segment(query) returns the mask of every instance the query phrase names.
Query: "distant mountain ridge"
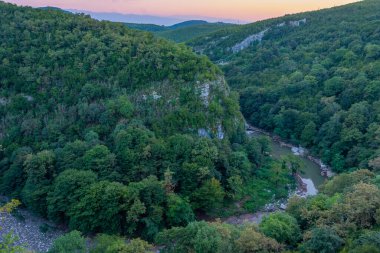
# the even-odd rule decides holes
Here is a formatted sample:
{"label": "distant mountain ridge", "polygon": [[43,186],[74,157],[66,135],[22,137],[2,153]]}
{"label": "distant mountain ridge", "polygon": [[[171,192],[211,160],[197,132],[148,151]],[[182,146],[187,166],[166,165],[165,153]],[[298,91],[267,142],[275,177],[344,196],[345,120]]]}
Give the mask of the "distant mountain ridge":
{"label": "distant mountain ridge", "polygon": [[62,9],[58,7],[48,6],[44,7],[40,7],[36,9],[48,10],[61,11],[65,13],[70,13],[69,11]]}
{"label": "distant mountain ridge", "polygon": [[188,20],[190,21],[186,21],[179,23],[175,24],[169,27],[171,29],[175,29],[189,26],[196,25],[202,25],[211,23],[204,20]]}
{"label": "distant mountain ridge", "polygon": [[182,22],[169,26],[161,26],[153,24],[147,24],[125,23],[129,28],[139,30],[153,32],[156,36],[161,37],[177,42],[184,42],[211,33],[218,31],[225,28],[238,25],[228,23],[220,22],[216,22],[212,23],[204,20],[190,20]]}
{"label": "distant mountain ridge", "polygon": [[[213,24],[215,23],[211,23],[204,20],[187,20],[189,21],[185,21],[168,26],[164,25],[149,24],[131,23],[124,23],[130,28],[145,31],[149,31],[153,32],[164,31],[174,30],[180,28],[189,27],[187,26],[204,25]],[[226,23],[219,22],[217,23],[224,24]]]}
{"label": "distant mountain ridge", "polygon": [[106,20],[114,22],[130,23],[143,24],[152,24],[160,26],[164,25],[165,26],[171,26],[179,23],[186,22],[189,20],[201,20],[205,22],[218,22],[235,23],[239,23],[243,21],[237,20],[227,19],[210,17],[190,16],[157,16],[153,15],[131,14],[127,14],[111,12],[96,12],[84,10],[68,9],[66,10],[73,13],[83,13],[89,15],[93,18],[99,20]]}
{"label": "distant mountain ridge", "polygon": [[204,35],[215,32],[228,27],[235,26],[236,21],[228,20],[235,23],[216,21],[218,19],[205,17],[206,20],[198,19],[184,20],[179,17],[162,17],[146,15],[125,14],[117,13],[101,13],[82,10],[65,10],[57,7],[47,6],[38,8],[39,9],[57,11],[61,11],[65,13],[72,13],[77,14],[82,13],[88,15],[97,20],[105,20],[113,22],[123,23],[128,27],[132,29],[150,32],[154,33],[158,37],[166,38],[175,42],[186,42]]}
{"label": "distant mountain ridge", "polygon": [[156,36],[165,38],[174,41],[178,43],[183,42],[187,42],[197,38],[206,36],[209,34],[223,30],[227,28],[238,26],[238,25],[227,23],[218,22],[216,23],[210,23],[206,22],[202,23],[201,22],[197,23],[192,23],[192,21],[187,21],[189,22],[184,22],[170,27],[170,29],[165,31],[155,32]]}

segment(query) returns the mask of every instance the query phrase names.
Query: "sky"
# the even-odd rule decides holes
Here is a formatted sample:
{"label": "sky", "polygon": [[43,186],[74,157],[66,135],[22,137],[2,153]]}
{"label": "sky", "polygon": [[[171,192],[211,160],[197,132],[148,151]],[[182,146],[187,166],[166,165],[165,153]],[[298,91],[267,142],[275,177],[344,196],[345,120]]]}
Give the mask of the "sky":
{"label": "sky", "polygon": [[113,12],[127,14],[132,14],[162,16],[193,17],[210,17],[233,20],[244,22],[251,22],[268,18],[281,16],[285,14],[289,14],[311,10],[315,10],[356,2],[355,0],[6,0],[4,1],[22,5],[26,5],[35,7],[52,6],[68,9],[84,10],[96,12]]}

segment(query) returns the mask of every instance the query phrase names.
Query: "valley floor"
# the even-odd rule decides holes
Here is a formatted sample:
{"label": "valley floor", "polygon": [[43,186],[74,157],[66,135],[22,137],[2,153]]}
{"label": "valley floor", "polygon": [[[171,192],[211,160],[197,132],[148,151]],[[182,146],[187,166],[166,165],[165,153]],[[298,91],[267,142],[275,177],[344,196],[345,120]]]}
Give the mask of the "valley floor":
{"label": "valley floor", "polygon": [[[17,212],[17,216],[9,214],[0,213],[0,227],[2,228],[0,231],[0,238],[5,234],[11,232],[20,239],[18,244],[25,246],[27,249],[39,252],[47,252],[52,245],[53,241],[58,237],[64,233],[64,231],[59,229],[55,228],[53,224],[44,219],[35,216],[26,210],[18,209]],[[47,229],[47,232],[43,231]]]}

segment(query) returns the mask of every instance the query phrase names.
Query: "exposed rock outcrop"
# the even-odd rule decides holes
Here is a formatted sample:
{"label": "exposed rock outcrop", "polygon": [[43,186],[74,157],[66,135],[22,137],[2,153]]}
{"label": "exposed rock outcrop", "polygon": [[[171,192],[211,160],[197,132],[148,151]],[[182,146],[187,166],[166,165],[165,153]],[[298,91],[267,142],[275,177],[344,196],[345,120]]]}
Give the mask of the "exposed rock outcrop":
{"label": "exposed rock outcrop", "polygon": [[306,18],[303,19],[295,21],[290,21],[289,24],[290,26],[297,27],[301,25],[302,24],[306,24],[307,20]]}
{"label": "exposed rock outcrop", "polygon": [[235,44],[231,49],[233,53],[237,53],[243,50],[248,47],[254,42],[261,42],[265,34],[269,29],[270,28],[268,28],[256,34],[251,35],[239,43]]}

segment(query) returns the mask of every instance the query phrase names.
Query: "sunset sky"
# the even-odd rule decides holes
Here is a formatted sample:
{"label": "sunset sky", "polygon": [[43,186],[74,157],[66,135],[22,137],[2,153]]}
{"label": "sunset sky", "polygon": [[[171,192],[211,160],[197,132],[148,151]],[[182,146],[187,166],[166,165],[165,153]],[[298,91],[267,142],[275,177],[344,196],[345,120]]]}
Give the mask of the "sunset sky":
{"label": "sunset sky", "polygon": [[308,10],[313,10],[356,2],[353,0],[9,0],[5,2],[11,2],[19,5],[38,6],[54,6],[66,9],[74,9],[101,12],[114,12],[128,14],[136,14],[165,16],[195,16],[212,17],[245,21],[253,21],[271,17],[275,17]]}

